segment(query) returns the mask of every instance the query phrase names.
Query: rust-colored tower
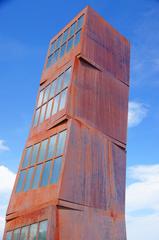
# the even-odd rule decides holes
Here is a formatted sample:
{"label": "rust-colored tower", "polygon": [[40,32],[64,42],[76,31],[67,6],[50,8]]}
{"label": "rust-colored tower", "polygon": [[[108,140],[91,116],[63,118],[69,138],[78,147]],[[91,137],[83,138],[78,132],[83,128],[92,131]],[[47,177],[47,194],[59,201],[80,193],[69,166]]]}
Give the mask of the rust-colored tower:
{"label": "rust-colored tower", "polygon": [[87,240],[126,240],[125,221],[125,183],[126,149],[127,120],[129,81],[129,42],[112,27],[90,7],[86,7],[83,11],[78,14],[70,23],[51,40],[41,79],[33,121],[23,154],[7,212],[4,240]]}

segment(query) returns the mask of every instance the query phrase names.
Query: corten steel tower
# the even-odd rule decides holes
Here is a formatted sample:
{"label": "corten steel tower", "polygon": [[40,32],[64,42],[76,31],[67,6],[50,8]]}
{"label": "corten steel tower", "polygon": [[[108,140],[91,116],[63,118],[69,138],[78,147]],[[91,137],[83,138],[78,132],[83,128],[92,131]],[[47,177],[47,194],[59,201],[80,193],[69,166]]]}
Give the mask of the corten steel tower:
{"label": "corten steel tower", "polygon": [[23,154],[7,212],[4,240],[42,240],[46,239],[51,240],[126,240],[125,221],[125,183],[126,147],[129,78],[129,42],[112,27],[90,7],[87,7],[79,14],[61,31],[51,40],[41,79],[33,121]]}

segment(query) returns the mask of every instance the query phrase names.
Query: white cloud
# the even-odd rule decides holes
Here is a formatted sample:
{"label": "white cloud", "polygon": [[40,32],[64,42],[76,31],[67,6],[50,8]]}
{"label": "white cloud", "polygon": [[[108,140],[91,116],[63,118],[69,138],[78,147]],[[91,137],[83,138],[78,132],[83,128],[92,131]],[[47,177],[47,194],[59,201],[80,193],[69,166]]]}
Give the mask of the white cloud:
{"label": "white cloud", "polygon": [[138,102],[130,101],[129,103],[128,120],[128,126],[130,127],[134,127],[140,124],[147,115],[148,111],[148,107],[142,103]]}
{"label": "white cloud", "polygon": [[0,167],[0,183],[1,181],[0,188],[0,239],[2,239],[4,226],[5,220],[5,215],[9,200],[10,196],[12,190],[16,175],[6,167],[2,165]]}
{"label": "white cloud", "polygon": [[128,240],[140,239],[141,240],[147,240],[149,239],[158,240],[159,232],[158,224],[159,220],[159,165],[143,165],[139,166],[135,166],[128,169],[128,178],[133,182],[127,186],[126,195],[126,201],[127,223],[127,230]]}
{"label": "white cloud", "polygon": [[6,145],[4,140],[0,139],[0,151],[9,151],[10,150],[8,146]]}

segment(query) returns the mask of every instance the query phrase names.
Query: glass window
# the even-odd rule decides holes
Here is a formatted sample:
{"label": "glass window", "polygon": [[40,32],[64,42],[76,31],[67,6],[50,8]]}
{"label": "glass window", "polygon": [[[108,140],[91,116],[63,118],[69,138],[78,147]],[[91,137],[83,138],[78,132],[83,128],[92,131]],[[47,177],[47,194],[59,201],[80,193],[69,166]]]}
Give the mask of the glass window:
{"label": "glass window", "polygon": [[27,167],[29,165],[29,161],[32,147],[27,148],[25,150],[25,154],[23,162],[22,167],[23,168]]}
{"label": "glass window", "polygon": [[56,93],[56,94],[60,92],[61,90],[62,82],[64,75],[65,74],[61,74],[57,79]]}
{"label": "glass window", "polygon": [[42,221],[41,223],[40,221],[39,231],[38,240],[46,240],[47,232],[47,222],[49,221]]}
{"label": "glass window", "polygon": [[64,43],[61,47],[60,54],[60,58],[62,58],[65,53],[66,47],[66,43]]}
{"label": "glass window", "polygon": [[7,232],[6,236],[6,240],[11,240],[12,238],[12,231],[8,232]]}
{"label": "glass window", "polygon": [[48,59],[46,67],[49,68],[52,64],[53,54],[49,56]]}
{"label": "glass window", "polygon": [[19,240],[20,234],[20,228],[19,228],[15,230],[14,229],[13,236],[13,240]]}
{"label": "glass window", "polygon": [[68,53],[71,49],[73,45],[73,36],[72,38],[68,40],[67,47],[67,51]]}
{"label": "glass window", "polygon": [[54,99],[54,103],[53,108],[52,115],[56,113],[58,109],[59,97],[61,95],[57,95]]}
{"label": "glass window", "polygon": [[76,26],[76,22],[75,22],[71,25],[70,30],[70,36],[74,35],[75,30]]}
{"label": "glass window", "polygon": [[64,147],[66,138],[66,130],[61,132],[58,134],[58,138],[57,151],[57,155],[56,153],[57,156],[61,155],[64,151]]}
{"label": "glass window", "polygon": [[46,87],[44,95],[43,103],[47,102],[49,96],[50,86],[50,85]]}
{"label": "glass window", "polygon": [[32,154],[31,161],[30,165],[32,165],[36,163],[38,153],[40,145],[40,143],[36,144],[33,146],[33,149]]}
{"label": "glass window", "polygon": [[84,19],[84,15],[82,15],[78,20],[77,24],[77,28],[78,30],[82,27]]}
{"label": "glass window", "polygon": [[47,109],[45,119],[48,119],[50,117],[52,108],[53,99],[49,101],[47,105]]}
{"label": "glass window", "polygon": [[27,240],[28,234],[28,228],[30,227],[26,226],[22,228],[21,231],[20,240]]}
{"label": "glass window", "polygon": [[71,76],[71,67],[65,71],[64,82],[63,88],[67,87],[69,84]]}
{"label": "glass window", "polygon": [[41,145],[40,150],[38,161],[39,162],[41,162],[45,160],[46,155],[46,151],[48,140],[47,138],[46,140],[42,141]]}
{"label": "glass window", "polygon": [[22,191],[23,185],[25,178],[26,174],[26,170],[22,171],[21,170],[18,181],[16,188],[16,192],[18,192]]}
{"label": "glass window", "polygon": [[44,120],[46,108],[46,104],[42,106],[41,110],[39,123],[42,123]]}
{"label": "glass window", "polygon": [[52,44],[51,42],[50,53],[50,54],[54,52],[56,43],[56,39]]}
{"label": "glass window", "polygon": [[55,135],[50,138],[50,139],[48,151],[47,159],[49,159],[54,158],[52,157],[56,155],[55,154],[56,148],[55,150],[56,144],[57,134]]}
{"label": "glass window", "polygon": [[40,186],[47,186],[48,184],[50,172],[51,165],[51,161],[47,161],[49,162],[46,162],[44,168],[42,176],[42,178]]}
{"label": "glass window", "polygon": [[63,37],[62,41],[63,43],[67,40],[68,36],[69,29],[65,30],[65,32],[63,33]]}
{"label": "glass window", "polygon": [[51,184],[54,184],[58,182],[59,177],[61,169],[62,163],[62,157],[60,157],[56,159],[55,158],[52,172],[50,183],[51,181]]}
{"label": "glass window", "polygon": [[40,107],[38,110],[37,109],[35,114],[33,126],[36,126],[38,123],[38,121],[40,113]]}
{"label": "glass window", "polygon": [[80,42],[81,31],[80,31],[76,33],[74,43],[75,46],[78,45],[79,41]]}
{"label": "glass window", "polygon": [[53,55],[53,64],[56,63],[56,62],[58,58],[58,54],[59,50],[56,50]]}
{"label": "glass window", "polygon": [[42,166],[42,164],[41,164],[36,167],[34,176],[32,185],[32,189],[34,189],[38,188],[41,174]]}
{"label": "glass window", "polygon": [[59,111],[63,109],[65,106],[67,93],[67,89],[63,91],[62,91],[61,95],[60,93],[61,96],[59,108]]}
{"label": "glass window", "polygon": [[43,90],[39,92],[41,93],[39,95],[37,107],[41,106],[42,104],[44,92]]}
{"label": "glass window", "polygon": [[33,173],[34,168],[32,167],[31,169],[30,167],[27,173],[26,179],[24,187],[24,192],[28,191],[28,190],[30,187]]}
{"label": "glass window", "polygon": [[58,37],[56,45],[56,48],[59,48],[61,44],[62,34]]}
{"label": "glass window", "polygon": [[51,85],[50,96],[51,99],[55,94],[56,82],[56,81],[53,81]]}
{"label": "glass window", "polygon": [[36,222],[34,225],[33,223],[30,227],[30,229],[29,240],[36,240],[37,233],[38,225]]}

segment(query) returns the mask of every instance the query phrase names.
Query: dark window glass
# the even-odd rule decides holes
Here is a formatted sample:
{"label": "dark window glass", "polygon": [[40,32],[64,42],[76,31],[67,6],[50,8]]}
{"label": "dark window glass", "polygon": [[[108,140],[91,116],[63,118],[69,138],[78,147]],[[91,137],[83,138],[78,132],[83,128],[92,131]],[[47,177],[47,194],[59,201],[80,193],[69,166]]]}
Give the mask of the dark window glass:
{"label": "dark window glass", "polygon": [[56,93],[56,94],[60,92],[61,90],[62,82],[64,75],[65,74],[61,74],[57,79]]}
{"label": "dark window glass", "polygon": [[56,43],[56,39],[52,44],[51,42],[50,53],[50,54],[54,52]]}
{"label": "dark window glass", "polygon": [[28,190],[30,187],[33,173],[34,168],[32,167],[31,169],[30,167],[27,173],[26,179],[24,187],[24,192],[28,191]]}
{"label": "dark window glass", "polygon": [[44,95],[43,103],[47,102],[49,97],[50,85],[47,87],[46,87]]}
{"label": "dark window glass", "polygon": [[47,232],[47,222],[49,221],[42,221],[41,223],[40,221],[39,230],[38,240],[46,240]]}
{"label": "dark window glass", "polygon": [[48,184],[50,172],[51,165],[51,161],[47,162],[46,161],[44,168],[42,176],[42,178],[40,186],[47,186]]}
{"label": "dark window glass", "polygon": [[46,151],[48,140],[47,138],[46,140],[42,141],[41,145],[40,150],[38,161],[39,162],[41,162],[45,160],[46,155]]}
{"label": "dark window glass", "polygon": [[42,123],[44,120],[46,108],[46,104],[42,106],[41,110],[39,123]]}
{"label": "dark window glass", "polygon": [[70,30],[70,36],[74,35],[75,30],[76,26],[76,22],[75,22],[71,25]]}
{"label": "dark window glass", "polygon": [[45,119],[48,119],[50,117],[52,108],[53,99],[49,101],[47,105],[47,109]]}
{"label": "dark window glass", "polygon": [[56,143],[57,135],[55,135],[50,138],[50,139],[48,151],[47,159],[49,159],[53,158],[54,155],[55,157],[55,153],[56,149],[55,151]]}
{"label": "dark window glass", "polygon": [[36,126],[38,123],[38,121],[40,113],[40,107],[38,110],[37,109],[35,114],[33,126]]}
{"label": "dark window glass", "polygon": [[62,91],[61,95],[60,93],[61,96],[59,108],[59,111],[63,109],[65,106],[67,93],[67,89],[63,91]]}
{"label": "dark window glass", "polygon": [[59,177],[61,169],[62,161],[62,157],[60,157],[56,159],[55,158],[52,172],[50,183],[51,181],[51,184],[54,184],[58,182]]}
{"label": "dark window glass", "polygon": [[65,71],[64,79],[64,83],[63,88],[67,87],[69,84],[71,76],[71,67]]}
{"label": "dark window glass", "polygon": [[43,99],[44,91],[43,90],[39,92],[41,93],[39,95],[37,107],[41,106],[43,101]]}
{"label": "dark window glass", "polygon": [[11,240],[12,238],[12,231],[8,232],[7,232],[6,236],[6,240]]}
{"label": "dark window glass", "polygon": [[54,103],[53,108],[52,115],[56,113],[58,109],[59,97],[61,95],[57,95],[54,99]]}
{"label": "dark window glass", "polygon": [[19,228],[15,230],[14,229],[13,236],[13,240],[19,240],[20,234],[20,228]]}
{"label": "dark window glass", "polygon": [[57,152],[56,154],[57,156],[61,155],[64,151],[64,147],[66,138],[66,130],[64,131],[59,133],[58,136]]}
{"label": "dark window glass", "polygon": [[42,168],[42,164],[41,164],[36,167],[34,176],[32,185],[32,189],[34,189],[38,188],[40,179],[41,172]]}
{"label": "dark window glass", "polygon": [[50,96],[51,99],[55,94],[56,82],[56,81],[53,81],[51,85]]}
{"label": "dark window glass", "polygon": [[61,44],[62,34],[58,37],[56,45],[56,48],[59,48]]}
{"label": "dark window glass", "polygon": [[18,192],[22,191],[23,185],[25,178],[26,174],[26,170],[22,171],[21,170],[18,181],[16,188],[16,192]]}
{"label": "dark window glass", "polygon": [[66,43],[64,43],[61,47],[60,54],[60,58],[62,58],[65,53],[66,47]]}
{"label": "dark window glass", "polygon": [[36,222],[34,225],[33,223],[30,227],[30,228],[29,238],[27,239],[32,240],[36,240],[37,233],[38,225]]}
{"label": "dark window glass", "polygon": [[29,161],[31,153],[31,151],[32,147],[28,147],[30,148],[26,148],[25,153],[24,160],[23,161],[22,168],[24,168],[28,166],[29,165]]}
{"label": "dark window glass", "polygon": [[63,33],[63,37],[62,41],[63,43],[67,40],[68,36],[69,29],[65,30],[65,32]]}
{"label": "dark window glass", "polygon": [[28,234],[28,230],[29,228],[30,227],[26,226],[22,228],[21,231],[20,240],[27,240]]}
{"label": "dark window glass", "polygon": [[53,64],[56,63],[56,62],[58,58],[58,54],[59,50],[56,50],[53,55],[53,61],[52,59]]}
{"label": "dark window glass", "polygon": [[71,49],[73,45],[73,36],[72,38],[68,40],[67,47],[67,51],[68,53]]}
{"label": "dark window glass", "polygon": [[80,31],[76,33],[74,43],[75,46],[78,45],[79,41],[80,42],[81,31]]}
{"label": "dark window glass", "polygon": [[82,27],[84,19],[84,15],[83,15],[78,19],[77,26],[77,30],[78,30]]}
{"label": "dark window glass", "polygon": [[37,159],[38,152],[40,145],[40,143],[39,143],[35,145],[34,144],[32,154],[31,161],[30,165],[36,164],[35,163]]}

